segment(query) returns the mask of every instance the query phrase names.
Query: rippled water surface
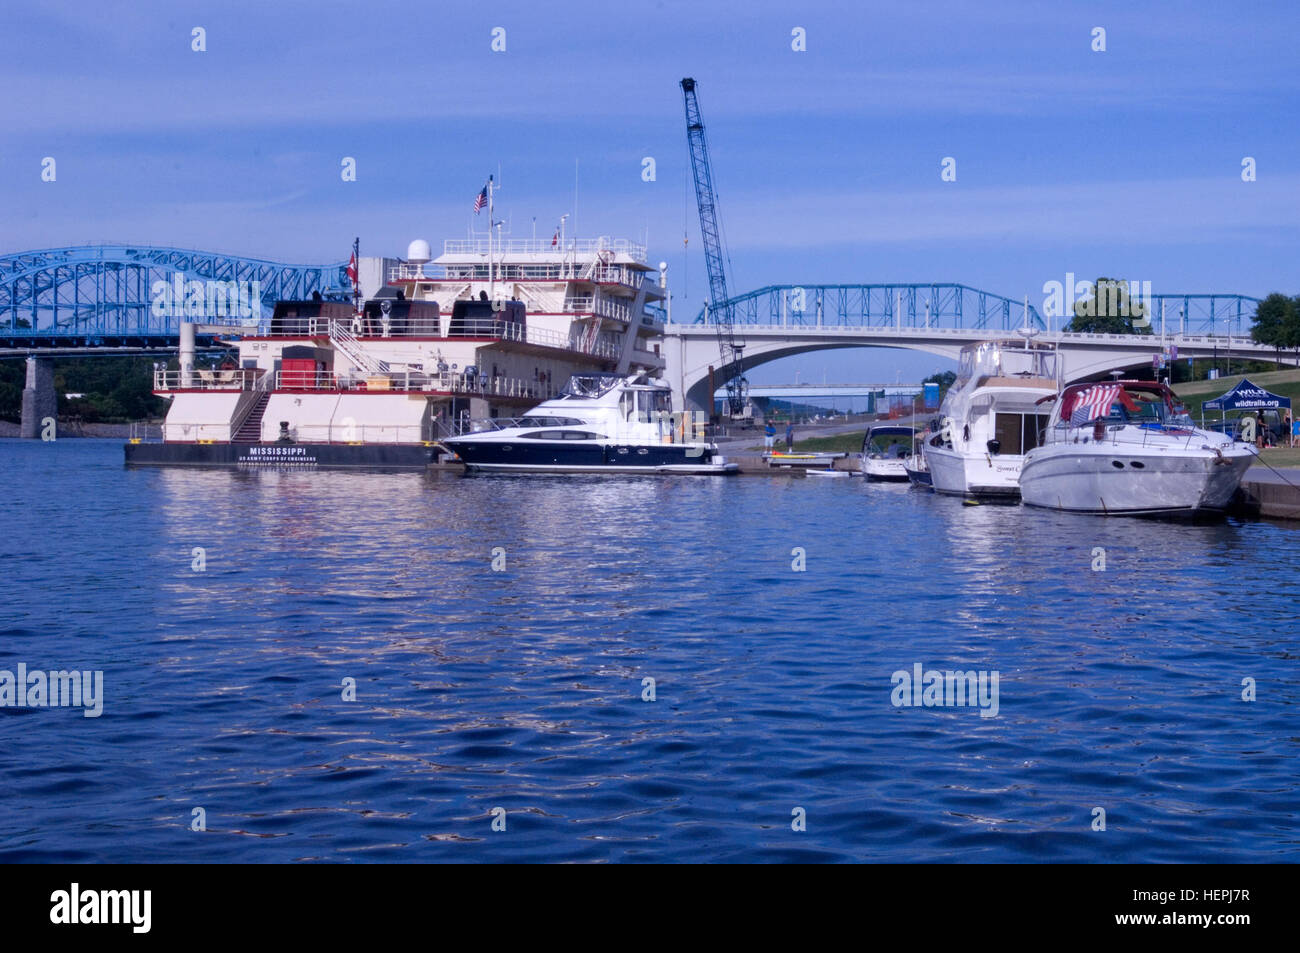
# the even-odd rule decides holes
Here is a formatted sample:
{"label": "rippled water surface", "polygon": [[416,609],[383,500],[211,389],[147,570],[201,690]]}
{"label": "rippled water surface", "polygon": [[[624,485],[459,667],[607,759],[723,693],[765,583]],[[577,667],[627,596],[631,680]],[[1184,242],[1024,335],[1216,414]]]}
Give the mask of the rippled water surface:
{"label": "rippled water surface", "polygon": [[[853,479],[520,477],[125,469],[116,441],[0,442],[4,474],[0,669],[103,669],[106,701],[97,720],[70,709],[0,708],[0,859],[79,861],[616,861],[629,860],[1294,861],[1300,855],[1295,528],[1262,520],[1195,526],[983,506]],[[918,662],[928,668],[999,672],[999,713],[984,719],[976,708],[894,707],[891,675]],[[1256,680],[1258,700],[1241,700],[1245,677]],[[206,811],[206,832],[191,831],[194,808]],[[1094,807],[1106,810],[1106,831],[1092,831]],[[1105,548],[1106,571],[1093,572],[1095,546]],[[791,830],[795,808],[806,811],[806,831]],[[206,571],[193,571],[194,547],[205,549]],[[356,701],[342,700],[344,679],[355,679]],[[806,572],[793,571],[795,547],[805,550]],[[493,549],[504,549],[505,571],[492,571]],[[505,809],[505,831],[493,831],[493,809]]]}

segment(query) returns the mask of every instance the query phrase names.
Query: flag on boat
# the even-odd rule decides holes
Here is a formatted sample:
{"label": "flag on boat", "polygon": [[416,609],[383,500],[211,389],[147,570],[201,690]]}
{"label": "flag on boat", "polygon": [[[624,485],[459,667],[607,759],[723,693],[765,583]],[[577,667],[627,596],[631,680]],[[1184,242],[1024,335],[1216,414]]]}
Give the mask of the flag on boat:
{"label": "flag on boat", "polygon": [[357,257],[354,249],[346,270],[346,275],[353,287],[357,287],[358,280]]}
{"label": "flag on boat", "polygon": [[1122,387],[1118,384],[1098,384],[1079,394],[1070,416],[1070,425],[1084,425],[1099,418],[1108,416],[1112,405],[1119,397]]}
{"label": "flag on boat", "polygon": [[488,187],[485,185],[474,201],[473,211],[477,214],[485,207],[488,201]]}
{"label": "flag on boat", "polygon": [[551,241],[552,248],[558,244],[559,233],[558,229],[553,235],[552,242]]}

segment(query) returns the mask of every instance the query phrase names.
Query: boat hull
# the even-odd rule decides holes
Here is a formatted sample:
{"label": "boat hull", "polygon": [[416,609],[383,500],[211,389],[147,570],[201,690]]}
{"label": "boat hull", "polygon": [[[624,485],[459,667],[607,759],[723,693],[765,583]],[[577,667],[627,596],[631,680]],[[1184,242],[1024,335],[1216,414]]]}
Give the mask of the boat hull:
{"label": "boat hull", "polygon": [[388,444],[300,444],[263,443],[249,444],[219,443],[129,443],[124,446],[125,464],[133,466],[203,467],[253,469],[351,469],[418,470],[437,462],[439,450],[433,446]]}
{"label": "boat hull", "polygon": [[861,465],[861,470],[869,481],[878,482],[906,482],[910,479],[902,461],[897,459],[863,458]]}
{"label": "boat hull", "polygon": [[919,486],[929,489],[933,489],[931,473],[925,468],[915,468],[905,467],[907,477],[913,486]]}
{"label": "boat hull", "polygon": [[931,484],[936,492],[953,495],[999,497],[1014,499],[1020,496],[1019,480],[1023,456],[1007,454],[964,454],[942,447],[926,446],[925,456],[931,477]]}
{"label": "boat hull", "polygon": [[574,473],[671,473],[689,475],[724,475],[737,472],[739,468],[714,455],[712,450],[678,444],[639,446],[604,445],[582,441],[532,441],[525,438],[511,441],[493,440],[445,440],[444,445],[455,452],[468,469],[478,471]]}
{"label": "boat hull", "polygon": [[1030,506],[1106,515],[1173,515],[1223,512],[1232,502],[1241,481],[1255,457],[1248,449],[1228,450],[1221,457],[1210,451],[1196,453],[1142,452],[1143,448],[1112,447],[1103,453],[1082,452],[1068,445],[1039,447],[1029,453],[1021,474],[1022,501]]}

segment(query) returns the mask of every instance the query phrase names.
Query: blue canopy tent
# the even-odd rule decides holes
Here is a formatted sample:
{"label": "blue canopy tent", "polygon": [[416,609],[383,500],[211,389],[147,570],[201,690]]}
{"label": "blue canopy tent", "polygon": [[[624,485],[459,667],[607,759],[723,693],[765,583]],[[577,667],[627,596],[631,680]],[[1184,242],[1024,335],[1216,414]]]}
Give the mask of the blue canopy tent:
{"label": "blue canopy tent", "polygon": [[1213,399],[1202,403],[1202,422],[1206,410],[1219,410],[1226,420],[1226,412],[1233,410],[1261,411],[1272,410],[1277,412],[1280,420],[1282,409],[1291,409],[1292,403],[1290,398],[1272,393],[1253,383],[1248,378],[1244,378],[1227,392]]}

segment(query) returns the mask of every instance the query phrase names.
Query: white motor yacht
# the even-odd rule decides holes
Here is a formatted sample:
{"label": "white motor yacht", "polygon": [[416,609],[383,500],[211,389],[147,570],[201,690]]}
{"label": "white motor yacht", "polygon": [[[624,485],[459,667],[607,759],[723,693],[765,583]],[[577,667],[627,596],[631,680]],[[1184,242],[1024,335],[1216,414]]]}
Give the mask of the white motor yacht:
{"label": "white motor yacht", "polygon": [[739,467],[718,454],[716,445],[703,439],[703,416],[670,412],[670,387],[664,382],[639,374],[590,373],[573,375],[559,396],[541,403],[521,418],[500,418],[471,422],[468,433],[442,440],[471,470],[576,473],[660,473],[722,475],[738,472]]}
{"label": "white motor yacht", "polygon": [[1056,402],[1042,444],[1028,452],[1020,476],[1022,500],[1030,506],[1112,515],[1193,514],[1223,511],[1231,501],[1257,452],[1250,444],[1233,441],[1229,436],[1196,428],[1178,409],[1177,399],[1164,383],[1146,381],[1121,381],[1073,385],[1064,389]]}
{"label": "white motor yacht", "polygon": [[1016,498],[1020,493],[1019,478],[1024,453],[1036,446],[1048,416],[1037,402],[1058,392],[1057,354],[1051,347],[1026,341],[990,341],[967,345],[960,353],[957,376],[941,407],[941,431],[925,441],[923,453],[936,492],[959,495]]}

